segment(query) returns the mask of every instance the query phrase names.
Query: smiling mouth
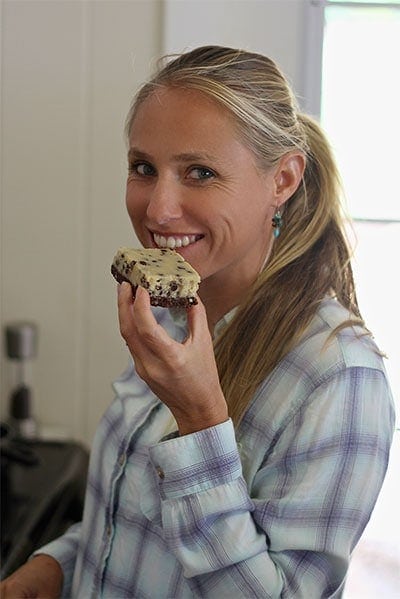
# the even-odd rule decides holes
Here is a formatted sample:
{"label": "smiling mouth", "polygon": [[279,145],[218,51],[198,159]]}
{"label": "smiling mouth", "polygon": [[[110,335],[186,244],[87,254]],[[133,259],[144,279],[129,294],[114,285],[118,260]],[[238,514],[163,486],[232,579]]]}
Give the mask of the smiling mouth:
{"label": "smiling mouth", "polygon": [[165,248],[174,249],[184,247],[191,245],[203,237],[203,235],[198,235],[166,236],[155,233],[153,233],[153,239],[157,247],[161,248]]}

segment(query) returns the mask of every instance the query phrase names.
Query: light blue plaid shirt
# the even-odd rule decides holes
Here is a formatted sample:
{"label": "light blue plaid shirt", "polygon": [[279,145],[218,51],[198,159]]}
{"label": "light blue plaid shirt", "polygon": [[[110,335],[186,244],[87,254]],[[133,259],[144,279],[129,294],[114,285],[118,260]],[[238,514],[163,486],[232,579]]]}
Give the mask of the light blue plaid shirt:
{"label": "light blue plaid shirt", "polygon": [[[325,300],[300,344],[284,358],[258,390],[235,434],[231,421],[182,437],[163,438],[171,423],[171,414],[136,375],[132,365],[114,385],[116,397],[101,421],[93,444],[83,521],[40,551],[53,555],[61,563],[65,577],[63,597],[85,599],[153,599],[199,597],[320,599],[341,596],[350,555],[369,519],[385,474],[394,426],[394,411],[385,371],[372,339],[346,327],[327,344],[331,331],[348,317],[347,312],[334,300]],[[157,318],[173,337],[182,341],[185,335],[184,327],[172,319],[167,309],[156,309]]]}

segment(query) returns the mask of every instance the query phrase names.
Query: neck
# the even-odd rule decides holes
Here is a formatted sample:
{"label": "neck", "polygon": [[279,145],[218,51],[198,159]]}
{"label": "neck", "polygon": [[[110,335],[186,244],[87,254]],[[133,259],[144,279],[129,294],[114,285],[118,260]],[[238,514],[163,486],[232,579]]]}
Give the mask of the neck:
{"label": "neck", "polygon": [[217,282],[211,278],[204,280],[201,284],[199,292],[200,297],[206,309],[209,331],[213,335],[215,326],[221,318],[236,306],[242,302],[250,286],[253,281],[246,281],[242,279],[225,283],[218,277]]}
{"label": "neck", "polygon": [[255,268],[250,269],[246,263],[243,268],[239,268],[232,272],[232,268],[225,271],[220,271],[216,274],[205,279],[201,282],[199,293],[201,299],[206,309],[208,324],[211,335],[213,335],[215,326],[220,319],[232,309],[243,301],[249,289],[256,279],[258,275],[264,267],[270,254],[273,241],[272,237],[264,257]]}

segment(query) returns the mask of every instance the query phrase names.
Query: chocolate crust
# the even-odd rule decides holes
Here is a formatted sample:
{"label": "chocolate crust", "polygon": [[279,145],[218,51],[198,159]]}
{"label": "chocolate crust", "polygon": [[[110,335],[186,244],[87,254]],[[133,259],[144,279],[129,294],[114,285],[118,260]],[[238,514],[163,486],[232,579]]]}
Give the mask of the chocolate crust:
{"label": "chocolate crust", "polygon": [[[150,291],[147,290],[149,294],[150,298],[150,304],[155,307],[158,306],[167,308],[178,307],[187,308],[197,304],[198,302],[196,297],[171,298],[160,296],[156,296],[152,295]],[[137,286],[132,285],[132,283],[118,271],[113,264],[111,267],[111,273],[118,283],[127,282],[131,285],[134,297],[136,292]]]}

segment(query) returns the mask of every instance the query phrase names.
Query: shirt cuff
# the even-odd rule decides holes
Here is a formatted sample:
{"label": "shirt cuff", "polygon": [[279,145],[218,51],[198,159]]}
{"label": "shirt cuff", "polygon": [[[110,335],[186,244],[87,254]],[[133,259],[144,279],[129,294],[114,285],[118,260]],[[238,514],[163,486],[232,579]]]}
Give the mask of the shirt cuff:
{"label": "shirt cuff", "polygon": [[41,547],[33,553],[31,557],[42,554],[48,555],[54,558],[60,565],[63,572],[63,585],[61,599],[70,599],[72,596],[71,588],[73,575],[75,567],[78,541],[81,523],[76,523],[70,527],[64,535],[52,541]]}
{"label": "shirt cuff", "polygon": [[206,490],[235,480],[241,477],[242,469],[232,421],[230,419],[225,422],[203,430],[159,443],[149,448],[149,455],[159,481],[160,491],[163,498],[171,499]]}

